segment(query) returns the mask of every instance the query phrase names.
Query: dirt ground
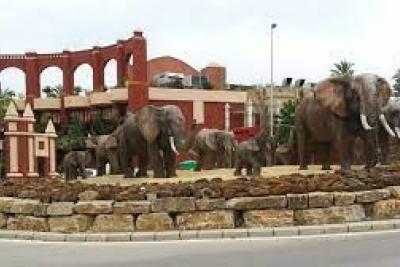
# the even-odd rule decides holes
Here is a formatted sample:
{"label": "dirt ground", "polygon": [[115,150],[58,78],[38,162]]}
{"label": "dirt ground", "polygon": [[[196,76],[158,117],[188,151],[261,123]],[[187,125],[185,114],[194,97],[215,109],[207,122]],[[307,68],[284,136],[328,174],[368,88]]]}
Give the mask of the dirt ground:
{"label": "dirt ground", "polygon": [[[98,177],[94,177],[81,181],[85,183],[101,185],[107,184],[120,185],[130,185],[146,183],[167,183],[190,182],[194,182],[200,179],[206,179],[210,180],[214,178],[220,178],[223,180],[233,180],[239,178],[234,176],[233,175],[233,169],[218,169],[214,170],[205,170],[198,172],[182,170],[177,170],[178,177],[174,178],[140,178],[124,179],[121,175],[117,175]],[[268,178],[285,175],[298,174],[304,175],[319,174],[331,173],[334,171],[322,171],[320,165],[313,165],[309,166],[309,170],[305,170],[301,171],[298,169],[298,165],[283,165],[285,166],[264,167],[262,170],[262,175],[264,178]],[[340,166],[332,166],[333,170],[338,170]],[[360,166],[353,166],[354,170],[360,169]],[[153,175],[149,172],[150,177]]]}

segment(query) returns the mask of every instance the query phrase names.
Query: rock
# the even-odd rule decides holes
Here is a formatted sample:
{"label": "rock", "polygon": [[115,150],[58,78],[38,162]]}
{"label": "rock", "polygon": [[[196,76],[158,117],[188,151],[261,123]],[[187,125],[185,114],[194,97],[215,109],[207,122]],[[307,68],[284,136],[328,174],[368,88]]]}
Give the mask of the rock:
{"label": "rock", "polygon": [[220,229],[235,228],[235,222],[234,215],[233,211],[226,211],[218,210],[216,211],[203,211],[187,213],[178,214],[176,218],[177,223],[177,227],[181,230],[187,230],[208,229]]}
{"label": "rock", "polygon": [[350,222],[361,221],[365,219],[365,213],[363,207],[360,205],[354,205],[350,206],[345,206],[343,207],[335,206],[327,208],[319,208],[303,210],[295,210],[294,212],[295,222],[300,225],[309,225],[322,224],[339,223]]}
{"label": "rock", "polygon": [[49,222],[50,231],[53,232],[71,233],[78,232],[84,232],[88,230],[93,220],[91,217],[84,215],[72,215],[74,216],[69,216],[53,217],[49,218],[48,222]]}
{"label": "rock", "polygon": [[278,196],[256,197],[246,197],[234,198],[227,201],[226,202],[226,209],[243,210],[257,209],[272,208],[285,208],[287,205],[287,201],[286,196],[282,195],[283,196]]}
{"label": "rock", "polygon": [[40,212],[40,211],[43,207],[41,202],[39,200],[19,199],[14,201],[13,201],[11,206],[10,213],[17,214],[32,215],[36,212]]}
{"label": "rock", "polygon": [[118,202],[114,203],[114,213],[117,214],[137,214],[150,213],[151,203],[150,201],[127,201],[125,202]]}
{"label": "rock", "polygon": [[245,227],[253,228],[272,227],[288,226],[293,225],[294,221],[294,214],[293,210],[250,210],[252,211],[247,211],[243,213]]}
{"label": "rock", "polygon": [[304,209],[308,208],[308,194],[289,194],[287,195],[288,207],[290,209]]}
{"label": "rock", "polygon": [[356,196],[355,193],[351,192],[334,192],[334,204],[337,206],[349,206],[354,204]]}
{"label": "rock", "polygon": [[88,201],[97,200],[99,193],[97,191],[91,190],[86,190],[88,191],[81,192],[78,196],[79,200],[82,201]]}
{"label": "rock", "polygon": [[400,215],[400,201],[396,199],[390,199],[388,200],[383,200],[372,203],[368,205],[366,205],[366,209],[367,215],[373,219],[379,220],[380,219],[392,219],[399,215]]}
{"label": "rock", "polygon": [[197,210],[204,211],[210,211],[214,210],[225,209],[225,199],[211,199],[205,198],[203,199],[197,199],[195,203],[196,207]]}
{"label": "rock", "polygon": [[49,228],[47,222],[45,218],[39,218],[31,216],[25,216],[19,215],[17,216],[8,218],[7,223],[7,229],[10,230],[34,231],[41,232],[45,232],[49,230]]}
{"label": "rock", "polygon": [[333,205],[333,194],[328,192],[310,192],[308,195],[309,207],[312,208],[324,208],[329,207]]}
{"label": "rock", "polygon": [[390,191],[387,189],[375,189],[377,190],[364,191],[356,192],[356,202],[359,203],[367,203],[376,202],[380,200],[388,199],[390,196]]}
{"label": "rock", "polygon": [[113,201],[98,200],[96,201],[80,201],[74,205],[74,212],[78,214],[107,214],[112,213],[113,209]]}
{"label": "rock", "polygon": [[47,215],[47,209],[49,205],[48,203],[43,203],[36,209],[35,210],[33,215],[36,217],[46,217]]}
{"label": "rock", "polygon": [[113,214],[111,215],[100,215],[96,216],[96,217],[93,224],[91,228],[91,231],[96,232],[130,232],[134,231],[134,226],[133,215]]}
{"label": "rock", "polygon": [[13,202],[18,200],[17,198],[5,197],[0,197],[0,212],[7,213],[9,213],[11,209]]}
{"label": "rock", "polygon": [[136,229],[139,231],[159,231],[170,230],[174,229],[174,223],[171,217],[166,213],[150,213],[146,214],[142,214],[137,217],[136,224]]}
{"label": "rock", "polygon": [[4,228],[7,224],[7,218],[4,214],[0,213],[0,228]]}
{"label": "rock", "polygon": [[168,198],[163,198],[154,200],[152,204],[152,208],[151,208],[153,212],[181,212],[194,211],[195,209],[195,199],[192,197],[166,197]]}
{"label": "rock", "polygon": [[392,198],[400,199],[400,186],[391,186],[386,189],[388,189],[390,193]]}
{"label": "rock", "polygon": [[47,208],[47,215],[52,216],[63,216],[72,215],[73,211],[74,203],[72,202],[56,202],[49,204],[49,206]]}

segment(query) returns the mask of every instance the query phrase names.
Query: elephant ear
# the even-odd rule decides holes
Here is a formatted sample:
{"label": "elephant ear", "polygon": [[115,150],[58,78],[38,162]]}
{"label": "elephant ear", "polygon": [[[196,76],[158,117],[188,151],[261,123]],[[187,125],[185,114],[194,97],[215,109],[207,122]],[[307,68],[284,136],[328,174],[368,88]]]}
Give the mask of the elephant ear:
{"label": "elephant ear", "polygon": [[388,104],[392,91],[390,86],[388,82],[384,79],[380,77],[378,77],[377,80],[377,88],[378,96],[380,104],[382,107]]}
{"label": "elephant ear", "polygon": [[114,149],[118,147],[118,142],[116,137],[112,135],[110,135],[107,139],[105,143],[105,147],[108,151],[110,149]]}
{"label": "elephant ear", "polygon": [[97,146],[98,145],[97,138],[93,136],[86,138],[85,141],[85,145],[87,149],[95,149]]}
{"label": "elephant ear", "polygon": [[318,83],[315,89],[315,97],[320,104],[324,107],[328,109],[337,115],[341,117],[346,117],[347,115],[345,100],[345,85],[346,81],[344,79],[336,78],[330,78],[325,80]]}
{"label": "elephant ear", "polygon": [[154,106],[147,106],[138,111],[138,112],[136,116],[136,121],[139,128],[142,133],[147,141],[151,144],[156,138],[160,132],[161,131],[160,126],[160,122],[162,111],[162,110]]}
{"label": "elephant ear", "polygon": [[256,140],[254,139],[250,139],[248,142],[248,149],[251,151],[260,151],[260,148]]}

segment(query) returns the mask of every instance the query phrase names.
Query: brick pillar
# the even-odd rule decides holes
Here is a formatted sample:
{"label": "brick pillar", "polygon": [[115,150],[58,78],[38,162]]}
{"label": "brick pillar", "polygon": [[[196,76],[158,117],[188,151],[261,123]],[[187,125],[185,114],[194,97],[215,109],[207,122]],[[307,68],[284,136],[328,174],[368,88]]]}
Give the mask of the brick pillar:
{"label": "brick pillar", "polygon": [[117,49],[117,86],[119,87],[123,87],[125,86],[125,82],[127,78],[126,76],[127,68],[127,64],[124,52],[124,46],[123,41],[119,40],[118,42]]}
{"label": "brick pillar", "polygon": [[102,63],[102,56],[99,48],[98,47],[94,47],[92,53],[92,57],[93,77],[93,91],[96,92],[100,92],[104,91],[104,67]]}
{"label": "brick pillar", "polygon": [[69,123],[68,122],[68,116],[67,111],[65,108],[65,97],[73,94],[74,90],[74,74],[72,69],[71,64],[70,52],[65,50],[62,55],[63,59],[63,89],[61,97],[60,121],[61,125]]}
{"label": "brick pillar", "polygon": [[24,150],[21,152],[25,154],[20,156],[22,166],[22,173],[27,177],[37,177],[40,175],[36,171],[36,161],[34,147],[34,126],[35,120],[33,112],[29,103],[28,103],[25,108],[22,119],[24,119],[22,132],[26,132],[26,136],[24,136],[23,144]]}
{"label": "brick pillar", "polygon": [[131,111],[134,112],[138,110],[142,107],[148,104],[149,100],[149,91],[147,77],[147,45],[146,40],[143,36],[142,31],[134,31],[133,44],[134,47],[133,52],[133,67],[131,68],[132,72],[132,80],[128,82],[128,106]]}
{"label": "brick pillar", "polygon": [[33,99],[36,98],[40,97],[41,94],[40,89],[40,75],[37,62],[38,61],[37,54],[34,52],[30,52],[25,54],[26,77],[26,98],[33,108]]}

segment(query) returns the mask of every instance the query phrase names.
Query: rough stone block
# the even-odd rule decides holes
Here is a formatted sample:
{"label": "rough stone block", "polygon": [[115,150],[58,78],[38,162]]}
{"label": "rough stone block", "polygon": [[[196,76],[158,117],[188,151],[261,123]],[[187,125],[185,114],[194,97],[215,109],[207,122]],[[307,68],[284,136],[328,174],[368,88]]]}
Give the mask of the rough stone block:
{"label": "rough stone block", "polygon": [[8,218],[7,223],[7,229],[12,230],[34,231],[39,232],[45,232],[49,230],[49,228],[47,222],[45,218],[39,218],[31,216],[15,216],[17,217],[12,217]]}
{"label": "rough stone block", "polygon": [[18,198],[4,197],[0,197],[0,212],[5,213],[10,213],[10,212],[13,202],[19,200]]}
{"label": "rough stone block", "polygon": [[147,214],[142,214],[137,217],[136,224],[136,229],[139,231],[158,231],[173,230],[174,228],[174,223],[172,219],[168,214],[169,213],[149,213]]}
{"label": "rough stone block", "polygon": [[390,193],[392,198],[399,199],[400,199],[400,186],[391,186],[386,189],[388,189]]}
{"label": "rough stone block", "polygon": [[354,204],[355,202],[356,197],[355,193],[351,192],[334,192],[334,202],[335,206],[349,206]]}
{"label": "rough stone block", "polygon": [[203,199],[197,199],[195,205],[196,205],[196,209],[200,211],[210,211],[214,210],[225,209],[225,199],[211,199],[205,198]]}
{"label": "rough stone block", "polygon": [[38,200],[23,199],[19,199],[14,201],[13,201],[11,206],[10,213],[16,214],[33,215],[34,215],[35,212],[41,209],[42,209],[42,203]]}
{"label": "rough stone block", "polygon": [[96,216],[96,217],[91,228],[91,231],[96,232],[130,232],[134,231],[134,226],[133,215],[113,214],[111,215],[100,215]]}
{"label": "rough stone block", "polygon": [[295,221],[300,225],[314,225],[319,224],[340,223],[358,221],[365,219],[365,213],[363,207],[360,205],[354,205],[350,206],[340,207],[336,206],[327,208],[319,208],[303,210],[295,210],[294,215]]}
{"label": "rough stone block", "polygon": [[28,231],[16,231],[15,234],[15,239],[20,240],[33,240],[34,238],[34,232]]}
{"label": "rough stone block", "polygon": [[153,201],[152,206],[152,208],[151,208],[153,212],[183,212],[194,211],[195,209],[195,198],[189,197],[169,197],[167,198],[157,199]]}
{"label": "rough stone block", "polygon": [[83,232],[87,231],[90,227],[93,220],[91,217],[84,215],[74,215],[72,216],[52,217],[48,219],[50,230],[52,232],[72,233],[75,232]]}
{"label": "rough stone block", "polygon": [[371,217],[373,219],[391,219],[395,217],[396,215],[400,215],[400,200],[394,199],[390,199],[386,200],[383,200],[372,203],[365,206],[366,208],[367,216]]}
{"label": "rough stone block", "polygon": [[271,227],[286,226],[293,225],[294,221],[294,214],[293,210],[251,210],[243,213],[244,223],[246,227],[252,228],[267,227]]}
{"label": "rough stone block", "polygon": [[52,216],[65,216],[72,215],[73,211],[74,203],[72,202],[53,202],[55,203],[51,203],[47,208],[47,215]]}
{"label": "rough stone block", "polygon": [[177,226],[180,230],[189,230],[210,229],[214,229],[235,228],[235,222],[234,215],[233,211],[226,211],[218,210],[216,211],[203,211],[188,213],[184,213],[178,214],[176,218]]}
{"label": "rough stone block", "polygon": [[58,242],[64,242],[66,239],[66,234],[58,233],[45,233],[43,236],[43,241]]}
{"label": "rough stone block", "polygon": [[1,213],[0,214],[0,228],[5,228],[7,224],[7,218],[5,214]]}
{"label": "rough stone block", "polygon": [[99,195],[100,194],[96,191],[92,190],[86,190],[88,191],[81,192],[78,196],[79,200],[82,201],[92,201],[97,199]]}
{"label": "rough stone block", "polygon": [[264,209],[269,208],[273,209],[274,208],[285,208],[287,205],[287,201],[286,196],[283,195],[279,196],[256,197],[246,197],[234,198],[227,201],[226,202],[226,209],[243,210]]}
{"label": "rough stone block", "polygon": [[149,201],[129,201],[125,202],[118,202],[114,203],[114,213],[117,214],[140,214],[149,213],[151,208],[151,202]]}
{"label": "rough stone block", "polygon": [[328,192],[310,192],[308,195],[309,203],[309,207],[312,208],[325,208],[329,207],[333,205],[333,194]]}
{"label": "rough stone block", "polygon": [[308,208],[308,194],[289,194],[287,195],[288,207],[290,209],[304,209]]}
{"label": "rough stone block", "polygon": [[97,200],[99,201],[81,201],[74,205],[74,212],[78,214],[107,214],[112,213],[113,209],[113,201]]}
{"label": "rough stone block", "polygon": [[359,203],[367,203],[376,202],[380,200],[384,200],[389,198],[390,196],[390,191],[387,189],[375,189],[377,190],[363,191],[354,193],[356,194],[356,202]]}

